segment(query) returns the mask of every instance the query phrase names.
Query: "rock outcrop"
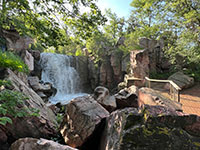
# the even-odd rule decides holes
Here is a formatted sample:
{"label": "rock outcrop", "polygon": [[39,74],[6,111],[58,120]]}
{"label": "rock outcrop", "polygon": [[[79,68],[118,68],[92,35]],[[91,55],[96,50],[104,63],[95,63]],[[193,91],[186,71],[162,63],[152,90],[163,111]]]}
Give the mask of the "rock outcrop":
{"label": "rock outcrop", "polygon": [[[168,80],[172,80],[174,82],[182,89],[190,87],[194,85],[194,78],[190,77],[186,75],[182,72],[177,72],[175,73],[168,78]],[[171,86],[167,83],[165,86],[165,89],[169,89],[170,87]]]}
{"label": "rock outcrop", "polygon": [[62,145],[56,142],[44,139],[40,138],[42,139],[28,138],[23,138],[21,139],[20,139],[15,142],[11,145],[10,150],[77,150],[77,149],[70,147],[66,145]]}
{"label": "rock outcrop", "polygon": [[116,109],[117,105],[116,107],[116,101],[114,96],[111,96],[109,90],[107,88],[100,86],[99,86],[95,88],[94,93],[94,99],[100,104],[107,110],[110,112],[111,112]]}
{"label": "rock outcrop", "polygon": [[[146,50],[138,50],[136,51],[131,51],[130,58],[130,65],[131,75],[136,78],[144,79],[149,76],[149,60],[148,51]],[[143,81],[136,81],[135,80],[134,85],[139,86],[144,86],[145,82],[145,80],[141,80]]]}
{"label": "rock outcrop", "polygon": [[139,44],[141,48],[146,49],[148,51],[149,61],[150,62],[149,65],[150,72],[162,72],[170,69],[170,65],[171,65],[168,59],[166,58],[165,57],[163,49],[165,45],[164,41],[165,40],[161,39],[159,41],[151,39],[145,38],[140,38],[139,40]]}
{"label": "rock outcrop", "polygon": [[80,97],[73,100],[68,104],[66,106],[66,112],[62,124],[61,122],[60,131],[66,143],[67,144],[72,147],[79,147],[83,146],[83,143],[86,143],[92,137],[91,141],[92,140],[94,140],[94,145],[96,140],[98,141],[98,136],[94,138],[95,130],[100,124],[102,119],[107,117],[109,116],[109,112],[107,111],[98,103],[90,96],[83,96],[85,97]]}
{"label": "rock outcrop", "polygon": [[107,88],[112,89],[114,87],[113,83],[114,85],[113,71],[110,61],[109,57],[105,57],[104,59],[105,59],[103,63],[101,64],[100,69],[100,79],[99,84],[102,86],[109,87]]}
{"label": "rock outcrop", "polygon": [[89,58],[88,59],[88,80],[90,81],[90,85],[93,90],[98,86],[99,80],[99,70],[97,66],[95,66],[95,64],[93,60]]}
{"label": "rock outcrop", "polygon": [[200,140],[199,131],[200,131],[197,127],[199,126],[199,117],[194,115],[185,115],[177,112],[168,108],[161,106],[146,106],[140,110],[133,108],[128,108],[120,110],[114,112],[107,118],[105,131],[102,137],[101,150],[140,150],[153,149],[157,150],[161,149],[165,150],[169,149],[174,150],[180,149],[184,150],[193,149],[200,149]]}
{"label": "rock outcrop", "polygon": [[[35,109],[39,111],[39,116],[26,117],[20,118],[12,118],[13,123],[12,124],[8,124],[5,126],[0,126],[0,128],[8,138],[6,142],[10,143],[20,138],[27,137],[31,137],[40,138],[40,137],[44,138],[48,138],[55,135],[57,131],[56,130],[56,125],[55,116],[52,111],[48,108],[40,97],[27,85],[10,70],[9,69],[4,72],[6,79],[10,80],[14,89],[14,90],[19,91],[26,95],[29,99],[24,103],[23,107],[31,109]],[[0,143],[4,142],[5,144],[5,141],[0,141]]]}

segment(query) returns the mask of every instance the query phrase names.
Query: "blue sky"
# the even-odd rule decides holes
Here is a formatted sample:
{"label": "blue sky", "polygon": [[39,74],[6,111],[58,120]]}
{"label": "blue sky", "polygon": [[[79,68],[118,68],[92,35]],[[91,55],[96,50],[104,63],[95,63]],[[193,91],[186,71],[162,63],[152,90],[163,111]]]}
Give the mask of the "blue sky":
{"label": "blue sky", "polygon": [[132,8],[130,5],[130,3],[133,1],[131,0],[98,0],[97,4],[100,9],[104,12],[105,9],[111,8],[112,12],[116,13],[119,17],[123,17],[128,18],[131,12]]}

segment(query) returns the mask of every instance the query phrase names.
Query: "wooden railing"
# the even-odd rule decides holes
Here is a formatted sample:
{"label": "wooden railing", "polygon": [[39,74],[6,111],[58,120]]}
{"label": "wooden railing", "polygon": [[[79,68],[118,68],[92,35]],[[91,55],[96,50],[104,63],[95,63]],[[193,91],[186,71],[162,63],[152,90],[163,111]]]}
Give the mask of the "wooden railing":
{"label": "wooden railing", "polygon": [[147,77],[145,77],[146,83],[145,81],[146,85],[148,82],[148,87],[151,88],[151,82],[156,82],[165,83],[169,83],[170,89],[170,93],[171,99],[172,97],[175,101],[176,99],[176,94],[177,96],[177,101],[180,102],[180,92],[181,88],[175,83],[171,80],[164,80],[150,79]]}
{"label": "wooden railing", "polygon": [[[151,79],[147,77],[145,77],[146,88],[147,87],[151,88],[151,82],[167,83],[169,83],[170,95],[172,99],[173,97],[173,100],[176,100],[177,97],[177,101],[180,102],[180,92],[181,88],[175,83],[171,80],[163,80]],[[144,79],[132,77],[131,77],[127,79],[137,81],[143,81]]]}

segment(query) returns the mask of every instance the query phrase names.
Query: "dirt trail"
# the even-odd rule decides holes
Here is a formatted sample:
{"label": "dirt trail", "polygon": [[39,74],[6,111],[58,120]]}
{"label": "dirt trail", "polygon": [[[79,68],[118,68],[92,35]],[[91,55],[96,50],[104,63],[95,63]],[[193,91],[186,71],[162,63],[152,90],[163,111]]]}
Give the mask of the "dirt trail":
{"label": "dirt trail", "polygon": [[[180,94],[180,102],[181,102],[183,106],[182,107],[184,112],[190,114],[195,114],[200,116],[200,83],[197,84],[192,87],[181,91]],[[155,85],[155,82],[154,85],[151,86],[156,88],[152,88],[157,90],[159,91],[164,95],[168,97],[170,97],[168,93],[169,93],[168,91],[164,90],[164,84]]]}

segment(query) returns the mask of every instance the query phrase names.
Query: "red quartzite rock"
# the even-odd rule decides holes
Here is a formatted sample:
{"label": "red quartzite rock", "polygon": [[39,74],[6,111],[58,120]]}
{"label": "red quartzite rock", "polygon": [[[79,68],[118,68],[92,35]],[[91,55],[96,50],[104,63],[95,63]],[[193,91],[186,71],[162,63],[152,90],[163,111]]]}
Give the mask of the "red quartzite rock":
{"label": "red quartzite rock", "polygon": [[165,97],[160,93],[159,92],[149,88],[140,88],[139,91],[138,99],[138,103],[139,107],[140,107],[145,104],[150,105],[158,105],[167,107],[177,111],[182,111],[182,104],[175,101],[170,100],[169,98]]}
{"label": "red quartzite rock", "polygon": [[[148,51],[146,50],[139,50],[137,51],[132,51],[130,55],[130,67],[131,73],[133,76],[133,77],[137,78],[144,79],[149,76],[149,60]],[[143,81],[136,81],[135,80],[134,85],[139,86],[144,86],[145,82],[145,80],[141,80]]]}
{"label": "red quartzite rock", "polygon": [[117,105],[116,107],[116,101],[114,96],[111,96],[109,90],[107,88],[100,86],[99,86],[95,88],[94,93],[94,99],[100,104],[107,110],[110,112],[111,112],[116,109]]}
{"label": "red quartzite rock", "polygon": [[107,117],[109,116],[109,112],[105,109],[96,101],[90,96],[84,96],[82,97],[76,98],[66,105],[66,112],[62,124],[61,122],[60,131],[65,141],[65,143],[72,147],[78,147],[82,146],[82,144],[86,142],[88,138],[92,135],[95,129],[100,123],[102,119]]}
{"label": "red quartzite rock", "polygon": [[0,143],[11,142],[20,138],[28,137],[41,138],[48,138],[55,135],[57,133],[56,128],[56,123],[55,116],[51,109],[49,109],[40,97],[29,87],[19,78],[10,70],[8,68],[7,73],[7,79],[11,81],[13,86],[14,90],[19,91],[26,95],[29,99],[23,104],[23,107],[31,109],[34,109],[39,111],[37,116],[28,117],[12,118],[12,124],[7,123],[6,126],[4,126],[0,125],[0,130],[4,132],[5,133],[0,135],[2,136],[3,135],[9,137],[9,141],[5,141],[6,139],[7,138],[3,139],[0,138]]}

